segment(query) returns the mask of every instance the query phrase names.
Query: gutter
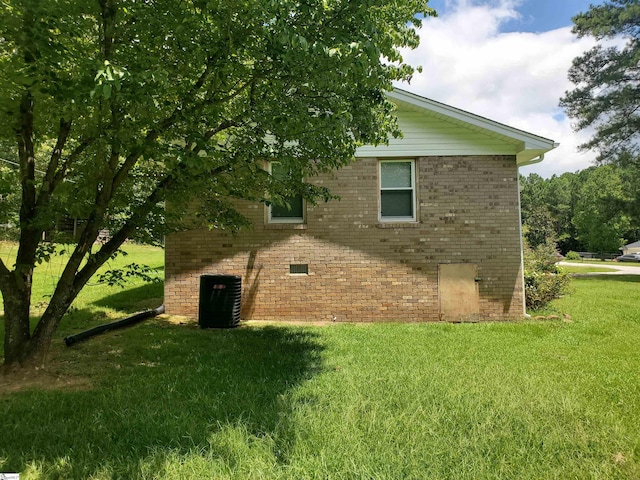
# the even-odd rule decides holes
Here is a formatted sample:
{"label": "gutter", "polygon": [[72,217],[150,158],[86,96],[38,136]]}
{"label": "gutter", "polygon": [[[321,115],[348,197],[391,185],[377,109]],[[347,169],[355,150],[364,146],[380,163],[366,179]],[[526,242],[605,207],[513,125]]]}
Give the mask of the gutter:
{"label": "gutter", "polygon": [[531,165],[539,163],[543,161],[545,157],[545,154],[542,154],[536,158],[532,159],[528,164],[529,165]]}
{"label": "gutter", "polygon": [[518,168],[527,167],[531,165],[537,164],[543,161],[545,157],[544,153],[538,156],[533,158],[533,159],[525,161],[524,163],[518,165]]}

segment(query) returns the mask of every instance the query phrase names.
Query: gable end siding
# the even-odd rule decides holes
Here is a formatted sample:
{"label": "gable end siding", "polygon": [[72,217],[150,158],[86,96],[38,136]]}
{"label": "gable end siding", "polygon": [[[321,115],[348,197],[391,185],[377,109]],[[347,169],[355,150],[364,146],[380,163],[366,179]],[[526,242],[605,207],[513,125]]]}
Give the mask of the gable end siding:
{"label": "gable end siding", "polygon": [[389,145],[374,146],[366,145],[358,148],[357,157],[369,157],[418,156],[428,151],[432,155],[450,156],[455,155],[516,155],[522,146],[520,142],[513,140],[507,141],[470,128],[465,128],[458,124],[444,120],[436,116],[432,116],[416,111],[399,108],[396,112],[399,126],[404,135],[402,138],[389,138]]}

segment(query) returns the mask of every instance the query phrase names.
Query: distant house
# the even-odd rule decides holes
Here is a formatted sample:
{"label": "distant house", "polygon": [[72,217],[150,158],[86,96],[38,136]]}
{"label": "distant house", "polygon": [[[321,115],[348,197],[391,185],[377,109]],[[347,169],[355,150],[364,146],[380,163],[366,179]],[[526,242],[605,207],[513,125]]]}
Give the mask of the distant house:
{"label": "distant house", "polygon": [[638,253],[640,253],[640,241],[636,241],[636,242],[631,243],[622,247],[621,249],[623,254]]}
{"label": "distant house", "polygon": [[523,317],[525,309],[524,301],[518,175],[518,167],[538,162],[557,144],[550,140],[399,89],[387,94],[397,106],[397,117],[405,138],[390,140],[388,146],[363,146],[357,150],[357,161],[337,171],[309,180],[330,188],[342,200],[310,206],[302,201],[288,209],[269,207],[261,203],[239,202],[237,208],[253,222],[253,228],[235,237],[206,229],[173,234],[166,239],[166,263],[165,304],[167,313],[197,317],[199,277],[204,274],[230,274],[242,276],[242,319],[314,321],[370,321],[505,320]]}

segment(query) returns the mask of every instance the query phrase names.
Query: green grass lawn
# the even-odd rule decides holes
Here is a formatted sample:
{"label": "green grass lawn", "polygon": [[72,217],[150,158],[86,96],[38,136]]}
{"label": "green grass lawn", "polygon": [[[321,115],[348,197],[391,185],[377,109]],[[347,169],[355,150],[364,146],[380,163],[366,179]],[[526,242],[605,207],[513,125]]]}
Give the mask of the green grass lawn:
{"label": "green grass lawn", "polygon": [[[622,263],[611,261],[601,261],[597,259],[592,260],[564,260],[563,262],[569,263],[572,265],[561,265],[560,267],[564,272],[572,274],[613,272],[617,270],[612,266],[636,267],[640,270],[640,264],[629,262],[622,262]],[[600,264],[603,266],[591,266],[588,264]]]}
{"label": "green grass lawn", "polygon": [[567,273],[573,274],[578,273],[578,274],[587,273],[596,273],[613,272],[617,270],[613,268],[603,267],[591,267],[586,265],[582,266],[578,264],[574,265],[564,265],[560,266],[561,270]]}
{"label": "green grass lawn", "polygon": [[[110,286],[98,283],[94,278],[81,292],[72,307],[72,312],[80,310],[90,310],[91,316],[110,317],[115,316],[119,318],[122,312],[134,312],[146,308],[159,306],[162,302],[163,292],[162,283],[146,284],[142,281],[135,279],[130,282],[125,290],[117,286]],[[32,296],[34,308],[34,313],[38,313],[46,306],[49,296],[53,291],[67,259],[71,245],[59,245],[50,261],[41,264],[36,267],[34,275]],[[160,248],[131,244],[124,244],[123,249],[124,253],[111,260],[97,272],[102,273],[110,269],[117,269],[133,263],[149,266],[157,271],[156,276],[161,279],[164,277],[164,251]],[[17,244],[10,242],[0,242],[0,256],[10,268],[13,264],[17,248]],[[0,312],[3,311],[2,297],[0,294]]]}
{"label": "green grass lawn", "polygon": [[[34,478],[257,479],[497,479],[591,479],[640,478],[640,275],[573,279],[573,294],[555,302],[543,313],[570,314],[570,320],[466,324],[339,324],[326,327],[246,326],[231,330],[201,330],[194,323],[164,316],[66,348],[61,338],[95,321],[91,312],[125,311],[141,300],[143,285],[121,292],[86,297],[63,323],[46,369],[33,377],[4,379],[0,392],[0,472],[21,471],[21,480]],[[130,306],[119,308],[120,298]]]}
{"label": "green grass lawn", "polygon": [[603,260],[596,258],[591,259],[569,260],[566,259],[562,260],[563,262],[570,263],[577,265],[588,263],[595,264],[601,264],[605,265],[610,264],[624,266],[635,266],[640,268],[640,264],[635,262],[618,262],[614,260],[609,259]]}

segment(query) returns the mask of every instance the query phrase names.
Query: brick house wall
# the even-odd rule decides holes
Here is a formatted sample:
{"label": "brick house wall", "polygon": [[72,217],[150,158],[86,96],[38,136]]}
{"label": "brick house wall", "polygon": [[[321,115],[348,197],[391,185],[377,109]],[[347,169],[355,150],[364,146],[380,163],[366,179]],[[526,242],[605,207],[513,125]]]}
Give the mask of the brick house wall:
{"label": "brick house wall", "polygon": [[[436,321],[440,319],[438,291],[438,263],[469,263],[478,265],[481,320],[502,320],[522,317],[524,310],[520,232],[518,172],[514,155],[416,157],[417,223],[379,223],[378,158],[362,158],[332,174],[312,179],[340,196],[340,200],[307,207],[305,225],[268,224],[264,204],[241,202],[238,209],[251,220],[255,227],[236,236],[208,230],[195,230],[168,236],[166,243],[166,263],[165,304],[167,313],[197,317],[200,274],[240,274],[243,284],[242,319],[313,321]],[[308,275],[290,274],[289,264],[308,264]]]}

